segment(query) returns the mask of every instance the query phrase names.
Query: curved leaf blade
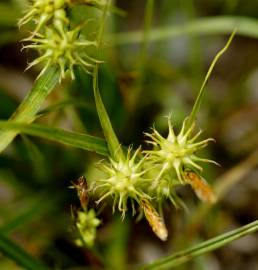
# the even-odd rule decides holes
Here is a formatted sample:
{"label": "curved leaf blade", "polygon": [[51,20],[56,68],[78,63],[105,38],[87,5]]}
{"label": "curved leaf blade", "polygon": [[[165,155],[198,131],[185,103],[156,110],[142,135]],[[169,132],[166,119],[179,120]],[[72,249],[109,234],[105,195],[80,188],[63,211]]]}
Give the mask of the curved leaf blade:
{"label": "curved leaf blade", "polygon": [[[57,68],[51,67],[37,80],[31,90],[27,95],[22,102],[15,111],[9,120],[17,122],[30,123],[34,121],[36,113],[39,111],[41,106],[47,97],[57,84],[59,81],[59,72]],[[18,132],[13,130],[12,131],[8,130],[0,130],[0,153],[9,145],[16,136]]]}
{"label": "curved leaf blade", "polygon": [[19,132],[38,137],[46,139],[63,144],[77,148],[98,153],[105,156],[108,155],[108,151],[106,143],[103,139],[96,137],[76,132],[67,131],[62,129],[54,128],[45,126],[38,124],[28,124],[18,123],[11,121],[0,121],[0,127],[13,132]]}

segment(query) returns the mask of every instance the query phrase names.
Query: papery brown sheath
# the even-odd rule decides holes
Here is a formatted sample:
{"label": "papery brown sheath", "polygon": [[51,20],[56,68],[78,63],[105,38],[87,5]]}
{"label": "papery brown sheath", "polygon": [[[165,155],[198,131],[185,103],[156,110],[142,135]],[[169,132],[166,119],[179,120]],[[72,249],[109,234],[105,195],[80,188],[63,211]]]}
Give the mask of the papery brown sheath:
{"label": "papery brown sheath", "polygon": [[166,241],[167,240],[168,232],[165,225],[163,220],[152,205],[151,206],[150,202],[144,199],[142,199],[141,202],[141,206],[144,212],[146,218],[153,231],[162,241]]}
{"label": "papery brown sheath", "polygon": [[88,185],[85,177],[84,176],[80,176],[82,177],[79,177],[76,183],[73,183],[73,186],[77,191],[78,196],[80,201],[81,207],[85,210],[86,210],[89,200]]}
{"label": "papery brown sheath", "polygon": [[215,203],[217,200],[217,196],[207,182],[200,176],[197,173],[190,171],[186,172],[185,171],[184,178],[186,182],[186,183],[190,184],[192,188],[200,200],[205,201],[211,203]]}

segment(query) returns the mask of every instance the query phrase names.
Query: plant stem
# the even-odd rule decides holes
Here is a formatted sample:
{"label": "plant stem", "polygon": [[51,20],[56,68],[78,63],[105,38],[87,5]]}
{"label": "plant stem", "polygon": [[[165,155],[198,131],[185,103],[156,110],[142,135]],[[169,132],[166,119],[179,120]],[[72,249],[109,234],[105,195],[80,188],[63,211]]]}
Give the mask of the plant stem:
{"label": "plant stem", "polygon": [[158,260],[148,265],[142,267],[141,270],[147,270],[170,269],[177,266],[182,264],[196,257],[204,254],[211,251],[219,248],[233,241],[245,236],[258,230],[258,220],[253,222],[239,228],[223,234],[201,243],[193,247],[176,253],[172,255]]}
{"label": "plant stem", "polygon": [[98,65],[96,65],[94,69],[93,78],[93,84],[94,96],[97,110],[99,118],[103,131],[111,157],[118,161],[118,160],[125,159],[125,157],[120,144],[114,131],[110,120],[107,112],[104,105],[99,91],[98,84]]}
{"label": "plant stem", "polygon": [[[121,146],[114,131],[110,120],[108,114],[106,110],[99,91],[98,82],[98,74],[99,64],[97,63],[96,62],[95,67],[93,73],[93,88],[95,101],[98,114],[99,118],[108,147],[111,157],[117,161],[123,159],[121,160],[125,160],[125,156],[124,154]],[[98,50],[98,52],[101,45],[103,33],[107,15],[108,8],[110,3],[110,1],[109,0],[104,11],[102,16],[100,28],[97,39]]]}
{"label": "plant stem", "polygon": [[219,59],[226,51],[229,47],[236,32],[236,29],[235,29],[230,36],[225,46],[217,53],[212,62],[209,68],[202,84],[196,100],[194,104],[193,108],[189,117],[186,125],[186,129],[187,129],[195,122],[197,113],[198,113],[204,94],[205,87],[210,76],[216,64]]}
{"label": "plant stem", "polygon": [[[44,73],[42,77],[38,79],[32,89],[25,98],[13,114],[10,119],[14,122],[29,123],[33,122],[36,114],[40,109],[41,106],[47,97],[59,81],[59,72],[56,68],[51,67]],[[17,131],[1,130],[0,137],[0,153],[11,143],[18,133]]]}

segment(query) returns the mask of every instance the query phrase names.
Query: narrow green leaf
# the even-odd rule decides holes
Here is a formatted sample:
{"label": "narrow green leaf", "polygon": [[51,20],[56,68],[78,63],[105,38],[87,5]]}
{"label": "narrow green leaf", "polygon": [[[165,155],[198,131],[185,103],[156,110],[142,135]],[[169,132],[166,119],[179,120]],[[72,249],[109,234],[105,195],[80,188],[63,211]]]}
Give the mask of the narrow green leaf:
{"label": "narrow green leaf", "polygon": [[96,65],[94,72],[93,85],[95,101],[98,114],[99,118],[108,147],[111,156],[116,160],[120,160],[125,158],[120,144],[114,131],[110,120],[106,110],[99,92],[98,83],[98,68]]}
{"label": "narrow green leaf", "polygon": [[[39,80],[37,80],[34,86],[13,114],[10,119],[11,120],[16,122],[31,123],[34,119],[37,112],[39,111],[42,104],[53,89],[59,81],[59,72],[57,68],[51,68],[46,71]],[[9,145],[18,133],[17,131],[1,130],[0,133],[0,153]]]}
{"label": "narrow green leaf", "polygon": [[[173,38],[184,35],[203,35],[226,34],[231,34],[234,28],[237,28],[237,34],[248,37],[258,38],[258,19],[238,16],[219,16],[215,17],[209,17],[197,19],[188,22],[181,25],[165,26],[157,28],[152,30],[150,34],[150,41],[161,41],[166,39]],[[111,41],[111,44],[118,45],[122,45],[136,43],[140,43],[142,40],[142,30],[137,31],[127,32],[121,33],[117,33],[108,36]]]}
{"label": "narrow green leaf", "polygon": [[0,234],[0,250],[4,255],[8,257],[19,265],[25,269],[30,270],[49,270],[49,268],[29,254],[23,249],[15,243],[2,234]]}
{"label": "narrow green leaf", "polygon": [[[125,157],[122,148],[114,131],[110,120],[108,114],[106,110],[99,91],[98,82],[98,75],[99,65],[100,64],[96,63],[93,73],[93,87],[94,95],[97,111],[99,118],[107,144],[111,157],[117,160],[125,159]],[[103,12],[101,21],[100,28],[97,39],[98,47],[99,49],[101,44],[102,40],[103,33],[107,16],[107,12],[110,4],[110,0],[108,0],[105,9]]]}
{"label": "narrow green leaf", "polygon": [[170,269],[186,262],[198,256],[202,255],[211,251],[217,249],[226,245],[233,241],[245,236],[258,230],[258,220],[253,222],[239,228],[223,234],[201,243],[191,248],[175,253],[171,255],[158,260],[148,265],[144,266],[139,269],[144,270],[151,270],[166,269]]}
{"label": "narrow green leaf", "polygon": [[4,128],[7,130],[12,130],[9,132],[15,132],[15,133],[19,132],[34,136],[35,136],[53,141],[67,145],[77,148],[82,149],[89,151],[95,152],[102,155],[107,155],[108,151],[106,143],[103,139],[96,137],[75,132],[68,131],[56,128],[48,127],[38,124],[30,124],[16,123],[12,121],[0,121],[0,128]]}

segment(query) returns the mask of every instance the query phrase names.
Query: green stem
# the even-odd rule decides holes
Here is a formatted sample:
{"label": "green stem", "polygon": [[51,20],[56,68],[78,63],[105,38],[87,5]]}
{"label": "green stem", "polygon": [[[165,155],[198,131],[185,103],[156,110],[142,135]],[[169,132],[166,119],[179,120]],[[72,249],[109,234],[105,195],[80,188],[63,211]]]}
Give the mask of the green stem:
{"label": "green stem", "polygon": [[112,125],[107,112],[104,105],[99,91],[98,84],[98,65],[96,65],[94,70],[93,79],[93,84],[94,96],[97,110],[99,118],[103,131],[107,144],[111,157],[118,161],[119,160],[124,160],[125,158],[122,148],[113,129]]}
{"label": "green stem", "polygon": [[210,76],[216,64],[219,59],[226,51],[229,47],[236,32],[236,28],[232,33],[226,44],[217,54],[213,60],[211,64],[205,77],[201,87],[199,93],[195,102],[192,110],[187,122],[187,127],[185,128],[188,128],[195,122],[196,118],[196,116],[200,108],[201,102],[203,98],[204,94],[205,87]]}
{"label": "green stem", "polygon": [[[122,160],[126,159],[124,154],[121,146],[114,131],[110,120],[108,114],[106,110],[99,91],[98,82],[98,73],[99,65],[100,64],[96,63],[93,73],[93,88],[95,101],[98,114],[99,118],[108,147],[111,157],[117,161],[122,159]],[[101,45],[104,28],[106,20],[108,8],[110,3],[108,2],[104,11],[102,16],[100,28],[97,39],[98,49],[99,49]]]}
{"label": "green stem", "polygon": [[196,257],[219,248],[226,245],[233,241],[245,236],[258,230],[258,220],[253,222],[234,230],[218,236],[211,239],[195,246],[191,248],[178,252],[172,255],[158,260],[148,265],[142,267],[141,270],[145,270],[170,269],[177,266],[182,264]]}
{"label": "green stem", "polygon": [[[25,123],[29,123],[33,122],[36,114],[47,97],[59,81],[59,73],[57,68],[49,68],[43,75],[39,80],[38,79],[32,89],[25,98],[13,114],[10,119],[15,122]],[[0,153],[11,143],[18,133],[17,131],[1,130],[0,137]]]}

